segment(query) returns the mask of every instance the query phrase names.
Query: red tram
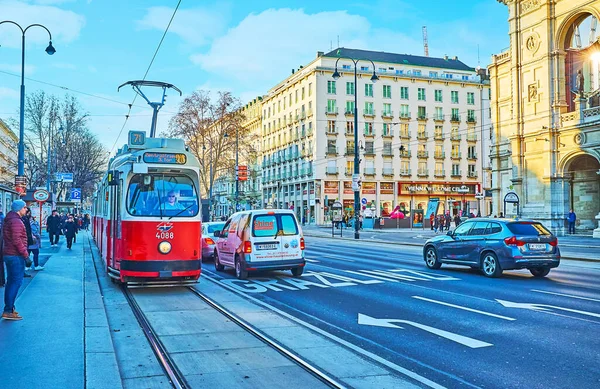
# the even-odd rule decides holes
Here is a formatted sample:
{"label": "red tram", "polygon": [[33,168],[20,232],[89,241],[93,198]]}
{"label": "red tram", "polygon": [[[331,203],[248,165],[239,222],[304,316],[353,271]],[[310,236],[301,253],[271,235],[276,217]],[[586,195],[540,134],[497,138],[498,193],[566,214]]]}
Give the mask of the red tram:
{"label": "red tram", "polygon": [[101,253],[108,274],[112,279],[129,284],[151,284],[160,285],[181,284],[197,282],[201,272],[201,221],[199,195],[199,164],[195,156],[187,151],[182,139],[146,138],[144,132],[130,131],[129,142],[109,161],[108,170],[96,192],[92,211],[93,235]]}

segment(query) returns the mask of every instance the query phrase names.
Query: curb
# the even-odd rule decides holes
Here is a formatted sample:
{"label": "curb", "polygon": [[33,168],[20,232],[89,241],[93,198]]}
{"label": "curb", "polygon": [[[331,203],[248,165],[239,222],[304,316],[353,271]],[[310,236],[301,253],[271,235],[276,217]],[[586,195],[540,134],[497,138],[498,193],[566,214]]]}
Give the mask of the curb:
{"label": "curb", "polygon": [[[365,241],[375,243],[381,244],[396,245],[410,246],[423,247],[423,244],[418,243],[406,242],[393,242],[387,241],[370,239]],[[561,256],[561,259],[595,263],[600,263],[600,259],[581,258],[568,256]],[[306,236],[320,238],[328,238],[331,236],[324,236],[315,234],[305,233],[302,235]],[[341,240],[356,241],[352,238],[340,237],[335,238]],[[589,246],[580,246],[564,245],[564,247],[591,247]]]}

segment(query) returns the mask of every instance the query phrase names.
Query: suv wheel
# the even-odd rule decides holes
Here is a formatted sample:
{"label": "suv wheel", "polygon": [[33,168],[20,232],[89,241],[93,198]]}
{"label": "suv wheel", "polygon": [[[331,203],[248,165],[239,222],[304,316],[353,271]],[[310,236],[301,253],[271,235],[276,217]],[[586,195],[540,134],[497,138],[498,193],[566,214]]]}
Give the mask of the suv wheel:
{"label": "suv wheel", "polygon": [[534,277],[540,277],[538,278],[544,277],[548,275],[550,271],[550,268],[546,267],[541,267],[543,268],[533,268],[529,269],[531,273]]}
{"label": "suv wheel", "polygon": [[220,263],[218,254],[216,250],[214,252],[214,262],[215,270],[218,271],[223,271],[225,266]]}
{"label": "suv wheel", "polygon": [[487,252],[482,256],[481,263],[481,270],[485,276],[493,278],[498,277],[502,274],[502,270],[500,264],[496,255],[491,252]]}
{"label": "suv wheel", "polygon": [[242,269],[242,265],[240,260],[236,257],[235,262],[235,269],[236,277],[241,280],[245,280],[248,276],[248,271]]}
{"label": "suv wheel", "polygon": [[304,267],[296,267],[291,269],[292,275],[295,277],[300,277],[303,273]]}
{"label": "suv wheel", "polygon": [[437,250],[432,246],[428,246],[425,251],[424,257],[425,261],[427,267],[431,269],[439,269],[441,266],[441,262],[439,262],[437,254]]}

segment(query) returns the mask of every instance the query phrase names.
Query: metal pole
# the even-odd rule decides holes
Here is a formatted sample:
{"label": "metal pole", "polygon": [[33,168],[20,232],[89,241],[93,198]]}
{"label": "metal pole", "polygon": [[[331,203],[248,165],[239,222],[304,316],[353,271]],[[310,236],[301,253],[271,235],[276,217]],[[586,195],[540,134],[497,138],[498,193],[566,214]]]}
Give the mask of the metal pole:
{"label": "metal pole", "polygon": [[[360,161],[359,157],[358,140],[358,118],[357,91],[358,87],[357,82],[357,61],[353,60],[354,64],[354,87],[355,85],[354,98],[355,105],[354,112],[354,174],[359,176],[360,172],[359,167]],[[354,193],[355,228],[355,239],[359,239],[360,235],[359,228],[360,200],[359,189],[357,188]]]}
{"label": "metal pole", "polygon": [[156,128],[157,122],[157,118],[159,106],[153,103],[154,104],[150,104],[153,108],[153,114],[152,118],[151,127],[150,137],[153,138],[155,137]]}
{"label": "metal pole", "polygon": [[238,149],[239,145],[238,128],[236,125],[236,161],[235,159],[236,167],[236,171],[235,192],[235,209],[234,213],[238,211],[238,204],[239,184],[239,169],[238,154],[239,150]]}
{"label": "metal pole", "polygon": [[25,32],[23,32],[22,37],[22,58],[21,75],[20,98],[20,122],[19,133],[18,156],[18,176],[24,176],[24,111],[25,97],[24,74],[25,52]]}
{"label": "metal pole", "polygon": [[51,117],[49,120],[48,147],[47,154],[47,179],[46,188],[49,193],[50,191],[50,187],[51,177],[50,179],[51,173],[51,153],[50,149],[51,145],[51,136],[52,132],[51,121]]}

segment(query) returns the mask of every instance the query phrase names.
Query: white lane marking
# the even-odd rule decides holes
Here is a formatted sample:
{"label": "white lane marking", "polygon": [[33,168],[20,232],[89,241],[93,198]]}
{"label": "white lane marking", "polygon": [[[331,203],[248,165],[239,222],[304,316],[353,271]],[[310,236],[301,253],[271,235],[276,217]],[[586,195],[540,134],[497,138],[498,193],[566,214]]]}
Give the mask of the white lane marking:
{"label": "white lane marking", "polygon": [[440,301],[434,300],[419,296],[411,296],[413,298],[434,303],[451,307],[481,314],[505,320],[512,321],[516,320],[516,319],[487,312],[474,309],[453,304]]}
{"label": "white lane marking", "polygon": [[306,261],[312,263],[319,263],[320,261],[312,259],[305,258]]}
{"label": "white lane marking", "polygon": [[378,319],[359,313],[358,316],[358,324],[363,325],[378,326],[382,327],[403,329],[404,328],[393,324],[396,323],[407,324],[455,342],[471,348],[479,348],[493,346],[492,344],[447,331],[425,325],[420,323],[399,319]]}
{"label": "white lane marking", "polygon": [[446,389],[445,387],[430,380],[422,376],[385,359],[373,353],[368,351],[323,330],[277,308],[271,305],[238,290],[228,285],[219,282],[204,272],[203,277],[211,281],[216,285],[220,285],[234,293],[238,294],[251,301],[257,304],[267,308],[285,317],[330,339],[362,355],[388,367],[431,388],[438,389]]}
{"label": "white lane marking", "polygon": [[538,311],[546,311],[549,309],[556,309],[574,313],[600,318],[600,314],[586,311],[578,310],[562,307],[550,305],[543,304],[525,303],[518,303],[497,299],[495,300],[506,307],[512,308],[516,308],[527,309]]}
{"label": "white lane marking", "polygon": [[578,296],[566,294],[559,293],[547,291],[539,290],[532,289],[531,291],[541,293],[549,294],[554,295],[567,297],[584,300],[592,301],[596,302],[600,302],[600,299],[596,299]]}

